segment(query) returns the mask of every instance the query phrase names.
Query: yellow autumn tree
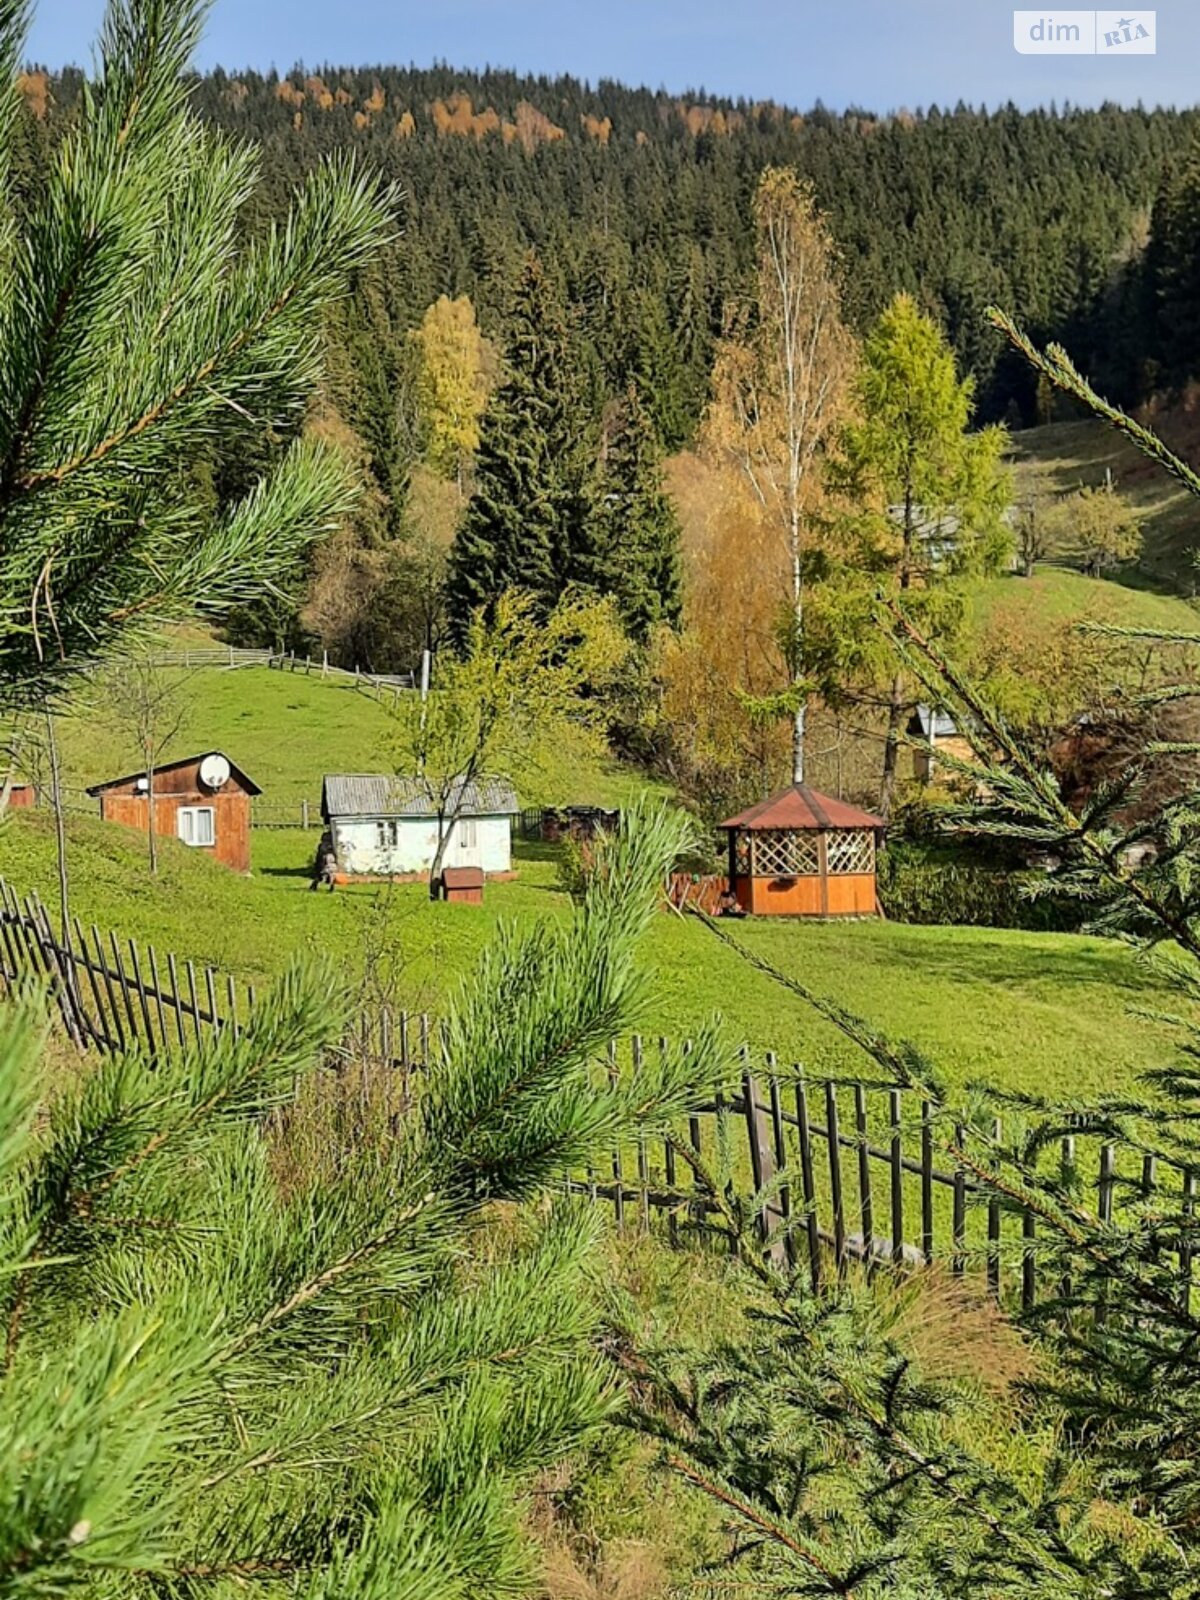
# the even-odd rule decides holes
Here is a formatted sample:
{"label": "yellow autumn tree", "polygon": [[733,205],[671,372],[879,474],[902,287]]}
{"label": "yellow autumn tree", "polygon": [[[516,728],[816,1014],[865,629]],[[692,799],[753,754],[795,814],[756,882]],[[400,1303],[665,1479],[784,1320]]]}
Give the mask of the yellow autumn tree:
{"label": "yellow autumn tree", "polygon": [[487,399],[491,363],[489,349],[479,329],[471,300],[465,296],[453,298],[443,295],[428,308],[418,328],[410,335],[418,348],[417,403],[426,438],[426,463],[438,474],[464,488],[465,475],[479,443],[479,421]]}
{"label": "yellow autumn tree", "polygon": [[654,667],[659,687],[655,743],[662,772],[709,816],[716,817],[770,791],[788,758],[789,730],[782,718],[755,716],[750,706],[774,693],[786,679],[787,665],[778,632],[779,600],[787,581],[786,551],[743,473],[726,458],[684,453],[668,462],[668,486],[680,514],[685,605],[681,628],[657,634]]}

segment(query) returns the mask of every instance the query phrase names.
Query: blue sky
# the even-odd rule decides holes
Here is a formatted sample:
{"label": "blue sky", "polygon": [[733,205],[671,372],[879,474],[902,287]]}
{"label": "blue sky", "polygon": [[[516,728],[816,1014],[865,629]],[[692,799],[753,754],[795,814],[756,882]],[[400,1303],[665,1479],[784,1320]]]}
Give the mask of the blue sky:
{"label": "blue sky", "polygon": [[[1012,45],[1012,7],[993,0],[673,0],[215,0],[199,64],[286,69],[294,64],[429,63],[439,58],[461,66],[495,65],[542,73],[565,71],[593,80],[601,76],[676,90],[702,86],[714,92],[805,106],[819,99],[837,109],[853,103],[880,110],[968,101],[1030,105],[1058,101],[1189,105],[1200,101],[1200,2],[1173,0],[1158,5],[1158,55],[1122,58],[1018,56]],[[30,46],[30,57],[46,64],[85,63],[104,0],[40,0]]]}

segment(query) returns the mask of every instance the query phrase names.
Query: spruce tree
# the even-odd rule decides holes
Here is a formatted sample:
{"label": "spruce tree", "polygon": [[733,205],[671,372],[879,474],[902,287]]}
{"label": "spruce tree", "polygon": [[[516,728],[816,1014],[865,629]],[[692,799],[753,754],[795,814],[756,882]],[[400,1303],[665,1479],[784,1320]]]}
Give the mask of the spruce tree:
{"label": "spruce tree", "polygon": [[575,553],[583,539],[590,510],[585,471],[585,429],[575,399],[576,387],[570,366],[566,325],[557,291],[537,256],[527,257],[511,303],[504,349],[504,375],[482,415],[473,493],[451,551],[447,595],[451,624],[458,638],[464,638],[475,610],[490,608],[501,594],[512,587],[531,593],[542,608],[549,611],[571,579]]}
{"label": "spruce tree", "polygon": [[[865,341],[855,385],[858,412],[841,432],[841,457],[834,474],[854,505],[844,524],[842,588],[881,583],[923,609],[932,626],[945,635],[962,618],[963,580],[997,570],[1010,542],[1002,520],[1008,501],[1008,486],[1001,461],[1006,435],[996,426],[973,432],[974,382],[958,375],[954,356],[940,327],[921,312],[912,297],[901,293],[887,308]],[[887,819],[893,800],[903,722],[914,702],[905,674],[888,661],[889,684],[883,696],[887,711],[879,803],[880,814]]]}
{"label": "spruce tree", "polygon": [[664,487],[661,454],[654,426],[636,385],[631,383],[618,405],[599,474],[595,514],[587,528],[586,541],[575,562],[573,576],[579,584],[613,596],[630,637],[643,642],[657,624],[677,625],[680,614],[680,528],[675,509]]}

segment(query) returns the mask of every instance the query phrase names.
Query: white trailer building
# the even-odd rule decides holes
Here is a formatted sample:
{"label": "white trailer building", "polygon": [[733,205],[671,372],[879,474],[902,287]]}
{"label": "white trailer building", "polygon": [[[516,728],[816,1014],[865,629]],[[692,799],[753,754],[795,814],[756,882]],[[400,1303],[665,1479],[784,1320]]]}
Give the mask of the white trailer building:
{"label": "white trailer building", "polygon": [[[322,813],[331,834],[340,874],[349,877],[391,877],[411,880],[429,876],[439,840],[439,818],[425,788],[415,779],[369,774],[325,775],[322,792]],[[506,781],[484,780],[457,787],[445,808],[448,816],[460,808],[443,862],[444,867],[478,867],[489,877],[512,875],[512,819],[519,809],[514,791]]]}

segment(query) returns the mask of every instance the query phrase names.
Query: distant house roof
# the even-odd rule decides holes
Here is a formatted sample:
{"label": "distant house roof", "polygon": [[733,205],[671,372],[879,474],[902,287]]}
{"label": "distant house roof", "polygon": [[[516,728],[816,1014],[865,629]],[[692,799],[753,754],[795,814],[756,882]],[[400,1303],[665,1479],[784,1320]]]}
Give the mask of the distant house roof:
{"label": "distant house roof", "polygon": [[[231,773],[247,793],[254,796],[260,795],[262,790],[247,774],[222,751],[210,750],[184,758],[162,763],[155,767],[156,773],[172,772],[186,767],[197,766],[210,755],[221,755],[229,764]],[[108,790],[146,777],[145,768],[137,771],[90,786],[86,792],[93,797]]]}
{"label": "distant house roof", "polygon": [[929,740],[931,724],[934,739],[957,737],[959,732],[957,724],[950,714],[940,709],[935,711],[927,705],[917,705],[906,731],[911,736]]}
{"label": "distant house roof", "polygon": [[721,824],[722,828],[752,831],[759,830],[795,830],[818,831],[829,829],[882,829],[885,825],[881,818],[801,784],[790,786]]}
{"label": "distant house roof", "polygon": [[[376,774],[336,774],[323,777],[322,814],[327,820],[334,817],[423,817],[437,814],[425,789],[416,779]],[[458,810],[466,816],[511,815],[520,810],[514,790],[506,781],[492,779],[457,785],[452,789],[447,804],[447,810]]]}

